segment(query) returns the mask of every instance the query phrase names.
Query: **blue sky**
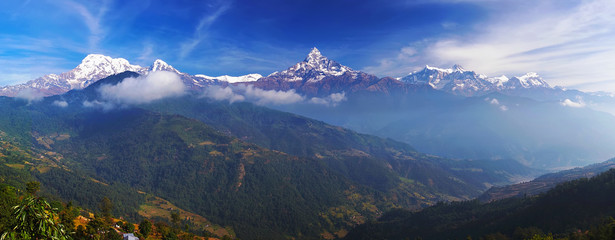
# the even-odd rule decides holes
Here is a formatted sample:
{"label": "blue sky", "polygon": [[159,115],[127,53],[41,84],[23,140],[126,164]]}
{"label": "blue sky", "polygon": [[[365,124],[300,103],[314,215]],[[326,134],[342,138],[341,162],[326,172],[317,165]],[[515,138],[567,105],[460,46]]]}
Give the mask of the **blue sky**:
{"label": "blue sky", "polygon": [[171,1],[157,0],[121,1],[117,0],[3,0],[0,6],[0,86],[24,82],[49,73],[60,73],[73,69],[89,52],[128,59],[131,63],[147,66],[159,57],[181,71],[193,74],[220,75],[266,74],[284,69],[303,59],[312,46],[318,47],[324,55],[352,68],[383,76],[402,76],[425,65],[448,67],[456,63],[488,75],[521,75],[528,71],[537,72],[551,84],[586,90],[601,90],[615,92],[615,4],[610,0],[569,1],[561,0],[528,1],[522,0],[397,0],[383,1],[349,0],[308,1],[300,0]]}

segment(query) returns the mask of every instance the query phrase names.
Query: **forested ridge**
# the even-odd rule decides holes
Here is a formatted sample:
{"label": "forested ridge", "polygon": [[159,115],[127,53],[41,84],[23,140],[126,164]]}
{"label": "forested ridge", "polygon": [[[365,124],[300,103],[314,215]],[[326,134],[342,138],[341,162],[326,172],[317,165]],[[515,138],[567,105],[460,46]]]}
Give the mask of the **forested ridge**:
{"label": "forested ridge", "polygon": [[553,237],[557,239],[615,239],[615,222],[613,218],[615,214],[615,168],[604,173],[590,179],[581,179],[563,183],[543,194],[533,197],[503,199],[485,204],[477,200],[460,202],[440,203],[417,212],[399,209],[386,213],[376,221],[371,222],[358,226],[349,233],[345,239],[463,239],[469,236],[474,239],[531,239],[534,235],[545,237]]}

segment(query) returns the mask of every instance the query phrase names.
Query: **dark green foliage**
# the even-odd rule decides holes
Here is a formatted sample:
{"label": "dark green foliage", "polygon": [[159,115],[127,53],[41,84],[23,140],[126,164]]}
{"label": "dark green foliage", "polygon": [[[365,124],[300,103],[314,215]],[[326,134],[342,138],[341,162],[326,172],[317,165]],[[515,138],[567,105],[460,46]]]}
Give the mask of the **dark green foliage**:
{"label": "dark green foliage", "polygon": [[106,185],[92,181],[90,178],[75,172],[71,172],[61,169],[53,168],[47,172],[37,175],[37,178],[44,183],[44,190],[48,195],[59,196],[64,201],[71,201],[78,205],[90,210],[94,212],[99,210],[100,202],[105,197],[109,198],[114,205],[111,215],[119,216],[123,216],[133,220],[138,219],[136,212],[141,204],[145,201],[145,196],[138,193],[128,185],[118,182]]}
{"label": "dark green foliage", "polygon": [[134,233],[135,229],[135,225],[129,222],[125,222],[127,223],[123,223],[121,227],[124,232],[127,233]]}
{"label": "dark green foliage", "polygon": [[[257,145],[304,157],[319,157],[332,169],[360,184],[369,186],[381,191],[391,190],[400,184],[399,176],[417,181],[441,193],[454,196],[475,196],[484,190],[484,183],[501,184],[509,184],[509,175],[535,175],[536,171],[529,169],[514,161],[456,161],[420,154],[407,144],[359,133],[300,116],[256,106],[249,103],[228,104],[190,97],[170,99],[153,103],[145,107],[155,111],[179,114],[200,120],[223,132]],[[409,207],[408,203],[398,203],[403,206]],[[453,181],[451,177],[458,179],[462,181]]]}
{"label": "dark green foliage", "polygon": [[99,208],[101,212],[103,218],[104,218],[108,225],[111,225],[112,220],[112,216],[111,212],[113,208],[113,205],[111,201],[107,196],[103,197],[99,205]]}
{"label": "dark green foliage", "polygon": [[40,182],[32,181],[34,182],[30,182],[26,183],[26,192],[31,195],[35,195],[40,189]]}
{"label": "dark green foliage", "polygon": [[[559,185],[550,191],[537,197],[506,199],[484,204],[477,201],[442,203],[415,213],[405,210],[397,210],[389,212],[376,221],[359,226],[348,234],[347,239],[400,239],[408,237],[412,238],[419,236],[430,239],[458,238],[465,236],[492,238],[511,237],[518,239],[545,236],[543,232],[555,233],[562,236],[579,237],[590,237],[581,239],[612,239],[615,222],[610,217],[615,215],[615,168],[591,179],[582,179],[564,183]],[[591,229],[588,235],[582,234],[578,236],[579,229]],[[601,237],[592,237],[594,234]]]}
{"label": "dark green foliage", "polygon": [[10,226],[14,226],[16,220],[10,217],[13,212],[13,206],[16,206],[19,202],[17,198],[16,190],[14,187],[0,184],[0,234],[9,230]]}
{"label": "dark green foliage", "polygon": [[139,233],[140,233],[145,237],[146,237],[151,233],[152,229],[152,224],[149,220],[145,219],[141,221],[139,225]]}
{"label": "dark green foliage", "polygon": [[0,239],[57,239],[61,240],[66,239],[71,239],[67,230],[61,223],[57,222],[57,209],[53,209],[44,199],[31,195],[22,200],[20,204],[13,207],[14,212],[11,214],[11,218],[14,220],[5,232],[2,233]]}
{"label": "dark green foliage", "polygon": [[173,211],[171,214],[171,221],[174,225],[174,227],[178,227],[180,223],[180,216],[178,212],[177,211]]}

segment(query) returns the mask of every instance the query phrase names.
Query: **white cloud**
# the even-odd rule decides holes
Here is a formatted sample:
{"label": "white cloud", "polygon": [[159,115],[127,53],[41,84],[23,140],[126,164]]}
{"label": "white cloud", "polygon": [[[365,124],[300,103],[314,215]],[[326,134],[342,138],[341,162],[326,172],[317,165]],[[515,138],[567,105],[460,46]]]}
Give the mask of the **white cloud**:
{"label": "white cloud", "polygon": [[244,101],[245,97],[241,95],[234,93],[232,88],[230,87],[210,86],[205,89],[205,90],[203,94],[204,97],[212,98],[212,99],[220,101],[228,100],[231,103],[239,101]]}
{"label": "white cloud", "polygon": [[55,107],[56,106],[64,108],[68,106],[68,103],[65,101],[56,100],[52,103]]}
{"label": "white cloud", "polygon": [[22,99],[28,101],[28,105],[29,104],[33,102],[39,101],[43,99],[44,95],[37,90],[29,88],[25,88],[27,89],[22,90],[16,94],[15,98]]}
{"label": "white cloud", "polygon": [[249,85],[247,86],[242,85],[238,86],[229,86],[227,87],[211,86],[205,89],[202,96],[221,101],[228,101],[232,103],[239,101],[249,101],[259,105],[280,105],[300,103],[306,102],[316,104],[333,105],[333,106],[346,99],[345,93],[335,93],[323,98],[312,98],[307,101],[305,97],[295,92],[295,90],[284,91],[272,90],[265,90]]}
{"label": "white cloud", "polygon": [[186,88],[180,78],[176,73],[163,71],[156,71],[144,76],[140,76],[136,78],[127,78],[115,85],[103,85],[99,88],[102,98],[118,104],[137,104],[148,103],[157,100],[169,97],[182,96],[185,92]]}
{"label": "white cloud", "polygon": [[341,102],[346,100],[346,97],[344,92],[340,93],[334,93],[324,98],[322,98],[314,97],[309,100],[310,103],[325,105],[330,106],[336,106]]}
{"label": "white cloud", "polygon": [[579,99],[578,97],[576,102],[569,99],[565,99],[565,100],[559,103],[563,106],[577,108],[581,108],[586,106],[585,102],[580,98]]}
{"label": "white cloud", "polygon": [[492,98],[486,97],[484,100],[492,105],[498,106],[498,108],[502,111],[507,111],[510,109],[505,105],[500,104],[499,100],[495,98]]}
{"label": "white cloud", "polygon": [[490,104],[495,105],[499,105],[500,104],[498,100],[495,98],[493,98],[490,102]]}
{"label": "white cloud", "polygon": [[303,101],[304,97],[296,93],[294,89],[293,90],[285,91],[269,90],[265,90],[251,86],[245,87],[245,95],[248,99],[252,99],[256,104],[263,105],[272,104],[274,105],[291,104]]}
{"label": "white cloud", "polygon": [[411,46],[407,46],[400,49],[395,58],[387,58],[379,60],[379,64],[375,66],[368,66],[362,69],[362,71],[371,73],[382,76],[404,76],[413,71],[418,69],[416,65],[420,59],[419,47]]}
{"label": "white cloud", "polygon": [[84,107],[91,108],[99,108],[105,111],[107,111],[115,108],[115,106],[113,103],[102,101],[95,100],[93,101],[85,101],[82,103]]}

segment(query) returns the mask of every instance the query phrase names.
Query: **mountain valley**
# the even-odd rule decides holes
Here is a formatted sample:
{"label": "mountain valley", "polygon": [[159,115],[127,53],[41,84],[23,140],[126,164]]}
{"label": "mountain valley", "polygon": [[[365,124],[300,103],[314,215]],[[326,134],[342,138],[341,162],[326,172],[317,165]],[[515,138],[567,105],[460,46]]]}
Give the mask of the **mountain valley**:
{"label": "mountain valley", "polygon": [[[75,70],[59,75],[49,75],[21,85],[3,88],[4,97],[0,97],[0,128],[4,151],[0,156],[3,183],[20,189],[30,180],[41,181],[46,196],[95,210],[101,198],[108,197],[119,206],[113,213],[135,222],[155,216],[168,222],[156,205],[173,206],[181,210],[182,216],[202,219],[196,224],[186,220],[186,224],[212,234],[248,239],[266,236],[270,239],[340,239],[351,230],[351,239],[375,221],[384,221],[399,208],[415,211],[444,202],[468,201],[477,198],[492,200],[511,196],[542,192],[569,178],[563,177],[544,186],[536,181],[509,186],[557,169],[590,164],[614,156],[615,116],[588,108],[565,106],[572,95],[585,93],[552,88],[535,74],[510,78],[490,78],[456,66],[452,69],[426,68],[401,79],[381,78],[344,66],[325,57],[315,47],[304,60],[286,70],[265,76],[254,74],[238,77],[185,74],[158,59],[148,68],[100,55],[89,55]],[[25,88],[33,90],[34,98],[18,93]],[[523,184],[542,187],[519,190]],[[471,83],[477,86],[458,89]],[[533,95],[544,96],[537,100]]]}

